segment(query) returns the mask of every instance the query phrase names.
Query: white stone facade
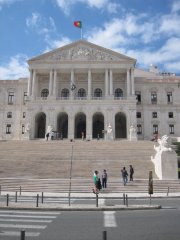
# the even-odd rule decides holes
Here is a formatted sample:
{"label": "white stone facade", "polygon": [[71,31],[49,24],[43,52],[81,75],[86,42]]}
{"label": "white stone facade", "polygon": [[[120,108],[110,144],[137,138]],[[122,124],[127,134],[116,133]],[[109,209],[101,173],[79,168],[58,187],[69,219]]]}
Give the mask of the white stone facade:
{"label": "white stone facade", "polygon": [[[136,60],[110,50],[106,49],[83,40],[81,40],[44,54],[29,60],[29,79],[9,80],[0,80],[0,140],[15,139],[29,139],[44,138],[49,128],[54,129],[53,138],[60,138],[74,139],[82,137],[82,132],[87,140],[99,138],[102,139],[107,139],[107,129],[110,123],[112,129],[111,140],[126,139],[151,139],[154,134],[164,135],[165,134],[175,137],[180,137],[180,77],[168,74],[164,75],[158,73],[157,70],[149,72],[135,68]],[[137,137],[130,138],[130,129],[131,125],[136,131]]]}

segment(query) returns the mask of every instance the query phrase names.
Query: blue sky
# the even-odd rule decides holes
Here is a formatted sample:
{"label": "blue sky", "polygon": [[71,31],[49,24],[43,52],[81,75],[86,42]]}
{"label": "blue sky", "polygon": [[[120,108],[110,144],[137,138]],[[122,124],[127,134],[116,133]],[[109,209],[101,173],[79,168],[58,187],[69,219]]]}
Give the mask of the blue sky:
{"label": "blue sky", "polygon": [[83,36],[86,40],[137,59],[137,67],[145,69],[148,69],[151,64],[157,65],[162,72],[172,72],[180,74],[180,0],[0,0],[0,79],[15,79],[28,76],[27,60],[40,54],[67,44],[80,39],[80,29],[73,26],[73,22],[77,20],[81,20],[83,25]]}

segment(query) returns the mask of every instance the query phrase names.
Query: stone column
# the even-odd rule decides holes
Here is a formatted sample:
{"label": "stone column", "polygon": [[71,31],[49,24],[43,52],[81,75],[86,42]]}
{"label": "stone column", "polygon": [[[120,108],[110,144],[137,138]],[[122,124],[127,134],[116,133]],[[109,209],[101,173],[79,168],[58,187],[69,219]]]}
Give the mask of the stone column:
{"label": "stone column", "polygon": [[92,89],[92,80],[91,69],[89,69],[88,72],[88,99],[90,100],[92,96],[91,97],[92,92],[91,87]]}
{"label": "stone column", "polygon": [[49,96],[53,95],[52,94],[52,88],[53,74],[53,70],[51,70],[49,76]]}
{"label": "stone column", "polygon": [[32,86],[32,96],[34,99],[35,95],[36,87],[35,89],[36,83],[36,71],[34,68],[33,73]]}
{"label": "stone column", "polygon": [[110,96],[113,96],[113,73],[111,68],[110,71]]}
{"label": "stone column", "polygon": [[130,69],[127,69],[127,98],[130,94]]}
{"label": "stone column", "polygon": [[31,96],[32,92],[32,81],[33,71],[34,70],[30,69],[30,77],[28,79],[28,91],[27,95],[30,96]]}
{"label": "stone column", "polygon": [[74,139],[74,116],[70,115],[69,114],[68,123],[68,139]]}
{"label": "stone column", "polygon": [[86,140],[92,140],[92,118],[91,114],[87,113],[86,122]]}
{"label": "stone column", "polygon": [[105,97],[107,97],[109,92],[108,85],[108,81],[109,83],[108,79],[109,81],[109,73],[108,69],[105,69]]}
{"label": "stone column", "polygon": [[[74,84],[74,69],[72,69],[71,72],[70,85],[70,89],[71,89],[73,84]],[[70,92],[71,96],[71,100],[75,99],[74,98],[74,90],[71,90],[71,93]]]}
{"label": "stone column", "polygon": [[54,74],[53,83],[53,96],[56,97],[56,93],[57,79],[57,70],[54,70]]}
{"label": "stone column", "polygon": [[134,87],[134,68],[131,68],[131,88],[132,90],[131,94],[134,95],[135,94]]}

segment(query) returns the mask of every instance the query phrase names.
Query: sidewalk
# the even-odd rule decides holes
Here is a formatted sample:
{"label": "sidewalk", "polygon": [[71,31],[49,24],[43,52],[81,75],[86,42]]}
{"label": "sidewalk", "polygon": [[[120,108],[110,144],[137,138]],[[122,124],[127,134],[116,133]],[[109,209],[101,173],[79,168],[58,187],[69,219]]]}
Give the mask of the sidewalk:
{"label": "sidewalk", "polygon": [[[70,193],[70,207],[68,203],[69,197],[69,193],[43,193],[44,200],[42,204],[42,197],[41,199],[42,193],[40,192],[33,193],[31,192],[22,192],[20,196],[18,192],[17,202],[15,202],[15,192],[3,192],[0,196],[1,199],[0,204],[0,209],[31,210],[59,211],[109,211],[132,210],[145,210],[160,209],[161,207],[160,205],[156,205],[151,203],[144,205],[145,204],[139,205],[130,205],[126,206],[121,204],[109,206],[104,205],[104,201],[101,200],[110,199],[119,199],[123,202],[123,194],[115,193],[99,193],[98,198],[98,206],[97,208],[96,195],[92,193]],[[151,198],[163,198],[176,197],[180,197],[180,193],[169,193],[168,196],[164,193],[156,193],[151,196]],[[128,198],[132,198],[136,199],[141,198],[146,198],[150,199],[149,194],[145,193],[128,193]],[[73,203],[73,199],[94,199],[94,204],[77,204]],[[63,199],[67,200],[66,204],[62,203],[58,203],[50,202],[46,203],[46,198]],[[30,202],[18,202],[19,197],[32,197],[34,199]],[[7,194],[9,194],[10,200],[7,207]],[[39,200],[37,205],[37,193],[39,196]]]}

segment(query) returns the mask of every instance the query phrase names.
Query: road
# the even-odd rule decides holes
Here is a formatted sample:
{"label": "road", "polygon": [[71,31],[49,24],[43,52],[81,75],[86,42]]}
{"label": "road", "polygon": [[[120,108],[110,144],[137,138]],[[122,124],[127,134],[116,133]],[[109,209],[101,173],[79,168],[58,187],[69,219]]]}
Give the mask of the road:
{"label": "road", "polygon": [[[20,231],[25,228],[26,234],[26,239],[31,240],[73,240],[71,239],[80,240],[93,240],[91,239],[103,240],[103,231],[106,231],[107,235],[107,240],[130,240],[134,239],[143,240],[179,240],[180,236],[180,199],[176,198],[171,199],[152,199],[153,203],[161,204],[163,208],[161,210],[119,211],[102,211],[98,212],[76,211],[59,212],[55,211],[37,211],[5,210],[0,210],[0,240],[20,240]],[[148,200],[137,199],[131,201],[138,203],[138,204]],[[115,204],[117,200],[107,200],[106,204]]]}

